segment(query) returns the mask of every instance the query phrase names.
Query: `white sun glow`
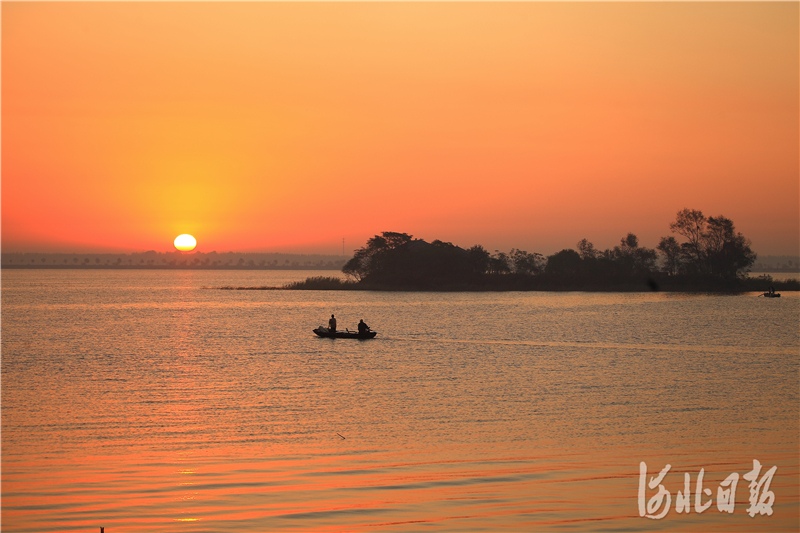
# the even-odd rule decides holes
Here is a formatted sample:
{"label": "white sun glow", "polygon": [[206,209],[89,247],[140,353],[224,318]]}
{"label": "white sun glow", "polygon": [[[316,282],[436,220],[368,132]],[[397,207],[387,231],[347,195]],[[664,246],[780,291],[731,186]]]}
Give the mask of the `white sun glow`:
{"label": "white sun glow", "polygon": [[182,251],[189,251],[193,250],[196,246],[197,242],[195,238],[191,235],[187,234],[181,234],[175,238],[174,243],[175,248]]}

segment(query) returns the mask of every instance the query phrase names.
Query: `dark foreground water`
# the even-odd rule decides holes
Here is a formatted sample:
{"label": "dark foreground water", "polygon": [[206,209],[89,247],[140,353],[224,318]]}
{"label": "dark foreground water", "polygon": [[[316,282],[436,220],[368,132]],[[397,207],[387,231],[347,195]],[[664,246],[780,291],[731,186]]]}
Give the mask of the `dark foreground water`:
{"label": "dark foreground water", "polygon": [[[91,531],[122,532],[173,531],[795,531],[799,530],[800,300],[795,292],[774,300],[748,295],[545,293],[395,293],[214,290],[206,287],[273,285],[311,275],[307,272],[13,271],[2,271],[2,531],[7,532]],[[334,313],[351,330],[362,317],[380,334],[370,341],[318,339],[310,332]],[[739,474],[731,513],[723,511],[732,485],[720,485],[733,473]],[[682,506],[689,473],[689,513],[677,513]],[[639,516],[643,514],[660,515],[669,497],[669,513],[657,520]],[[763,465],[751,485],[750,478],[754,459]],[[669,464],[669,472],[648,485]]]}

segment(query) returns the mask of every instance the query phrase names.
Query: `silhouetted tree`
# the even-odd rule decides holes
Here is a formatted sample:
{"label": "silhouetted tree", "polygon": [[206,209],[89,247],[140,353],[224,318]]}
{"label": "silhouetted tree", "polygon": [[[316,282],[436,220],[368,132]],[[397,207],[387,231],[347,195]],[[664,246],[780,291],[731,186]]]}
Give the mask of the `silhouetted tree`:
{"label": "silhouetted tree", "polygon": [[510,267],[508,254],[496,250],[495,253],[490,256],[489,261],[489,272],[493,274],[506,274],[511,272],[511,267]]}
{"label": "silhouetted tree", "polygon": [[369,239],[366,246],[357,250],[352,258],[342,267],[342,272],[346,275],[353,278],[357,281],[364,279],[370,274],[381,269],[387,258],[387,254],[391,251],[412,241],[412,236],[404,233],[392,232],[384,232],[380,235],[377,235]]}
{"label": "silhouetted tree", "polygon": [[701,211],[685,208],[677,213],[675,222],[669,224],[670,230],[686,238],[687,242],[682,245],[684,255],[690,258],[692,262],[698,265],[702,263],[704,259],[702,243],[706,220]]}
{"label": "silhouetted tree", "polygon": [[367,245],[357,250],[341,271],[364,286],[424,289],[439,289],[469,284],[484,273],[491,263],[491,258],[482,247],[474,247],[469,251],[447,242],[436,240],[430,243],[420,239],[413,239],[411,235],[394,232],[385,232],[368,240]]}
{"label": "silhouetted tree", "polygon": [[750,248],[750,242],[740,233],[736,233],[733,222],[722,216],[709,218],[706,234],[706,253],[709,271],[712,275],[728,279],[734,279],[741,275],[746,275],[757,256]]}
{"label": "silhouetted tree", "polygon": [[670,224],[670,229],[688,240],[681,245],[681,266],[685,273],[707,275],[729,280],[746,275],[757,256],[750,248],[750,241],[741,234],[736,232],[733,222],[724,216],[706,218],[701,211],[684,209],[676,215],[676,221]]}
{"label": "silhouetted tree", "polygon": [[616,263],[619,274],[639,276],[650,274],[654,268],[657,255],[654,250],[643,247],[639,247],[637,236],[629,232],[628,235],[620,241],[620,245],[614,248],[611,253],[612,260]]}
{"label": "silhouetted tree", "polygon": [[471,272],[476,275],[480,275],[484,274],[489,270],[490,256],[489,252],[480,245],[475,245],[467,250],[469,263]]}
{"label": "silhouetted tree", "polygon": [[545,258],[540,253],[529,253],[525,251],[512,248],[510,255],[510,260],[515,273],[532,275],[541,273],[544,269]]}
{"label": "silhouetted tree", "polygon": [[595,248],[593,244],[584,238],[577,243],[578,252],[583,260],[590,260],[598,258],[599,252]]}
{"label": "silhouetted tree", "polygon": [[669,275],[675,275],[679,271],[681,264],[681,246],[674,237],[670,236],[671,237],[662,237],[656,249],[663,255],[664,261],[663,271]]}
{"label": "silhouetted tree", "polygon": [[548,257],[545,269],[545,273],[552,276],[575,276],[582,272],[583,268],[583,261],[579,253],[571,249],[564,249]]}

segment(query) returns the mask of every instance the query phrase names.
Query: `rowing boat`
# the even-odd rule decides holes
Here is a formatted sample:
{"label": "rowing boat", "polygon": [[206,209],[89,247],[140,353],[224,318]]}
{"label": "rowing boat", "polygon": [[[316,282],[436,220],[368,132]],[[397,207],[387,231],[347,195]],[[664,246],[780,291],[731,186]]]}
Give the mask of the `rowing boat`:
{"label": "rowing boat", "polygon": [[353,332],[348,330],[344,331],[338,331],[332,332],[327,328],[321,326],[313,330],[314,333],[320,337],[331,338],[343,338],[366,339],[370,339],[376,336],[377,332],[373,331],[367,331],[363,333]]}

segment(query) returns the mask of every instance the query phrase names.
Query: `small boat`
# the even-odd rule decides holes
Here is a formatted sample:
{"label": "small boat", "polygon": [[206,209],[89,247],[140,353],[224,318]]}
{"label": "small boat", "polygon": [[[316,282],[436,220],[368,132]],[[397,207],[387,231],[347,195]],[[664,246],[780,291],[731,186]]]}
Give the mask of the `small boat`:
{"label": "small boat", "polygon": [[378,333],[374,331],[367,331],[363,334],[347,330],[343,331],[339,330],[331,333],[329,329],[320,326],[312,331],[320,337],[331,338],[342,338],[365,339],[369,339],[374,338]]}
{"label": "small boat", "polygon": [[780,293],[770,292],[766,292],[761,295],[762,296],[770,298],[774,298],[781,297],[781,295]]}

